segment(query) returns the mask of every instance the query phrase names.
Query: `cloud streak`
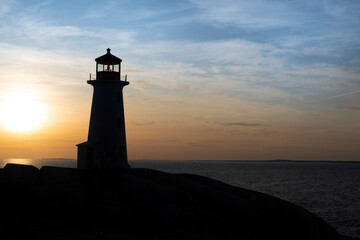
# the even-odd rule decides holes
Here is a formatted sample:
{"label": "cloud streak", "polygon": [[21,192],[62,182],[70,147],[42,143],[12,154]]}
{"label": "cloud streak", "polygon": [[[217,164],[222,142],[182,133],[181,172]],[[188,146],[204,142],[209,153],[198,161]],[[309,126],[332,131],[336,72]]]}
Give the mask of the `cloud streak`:
{"label": "cloud streak", "polygon": [[252,127],[265,126],[265,125],[257,123],[240,122],[217,122],[217,124],[227,126],[235,126],[248,127]]}
{"label": "cloud streak", "polygon": [[97,7],[93,7],[85,14],[85,18],[93,19],[97,18],[101,18],[106,16],[108,12],[114,9],[118,3],[115,1],[109,1],[105,3],[107,4],[103,4],[102,7],[96,6]]}
{"label": "cloud streak", "polygon": [[341,107],[335,107],[338,109],[355,110],[354,111],[360,110],[360,107],[358,106],[339,106]]}
{"label": "cloud streak", "polygon": [[360,91],[352,91],[354,92],[349,92],[340,94],[325,98],[326,99],[338,98],[339,97],[351,95],[355,94],[360,93]]}

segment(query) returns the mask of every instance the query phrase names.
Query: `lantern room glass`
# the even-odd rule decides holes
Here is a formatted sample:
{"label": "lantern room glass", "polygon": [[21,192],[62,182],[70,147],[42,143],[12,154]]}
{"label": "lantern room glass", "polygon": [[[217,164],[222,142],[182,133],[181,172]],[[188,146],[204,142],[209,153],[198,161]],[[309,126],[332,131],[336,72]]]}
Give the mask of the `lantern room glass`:
{"label": "lantern room glass", "polygon": [[119,64],[98,64],[97,67],[97,71],[100,72],[119,72],[120,69]]}

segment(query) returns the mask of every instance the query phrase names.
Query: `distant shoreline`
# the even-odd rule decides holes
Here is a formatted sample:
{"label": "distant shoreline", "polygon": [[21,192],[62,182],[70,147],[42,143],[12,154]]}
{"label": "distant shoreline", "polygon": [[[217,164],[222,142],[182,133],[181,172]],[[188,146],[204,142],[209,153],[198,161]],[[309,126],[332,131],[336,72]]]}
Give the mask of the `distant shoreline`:
{"label": "distant shoreline", "polygon": [[[148,159],[136,159],[134,160],[129,160],[129,162],[220,162],[224,163],[228,162],[230,163],[234,163],[238,162],[239,163],[353,163],[360,164],[360,160],[356,161],[342,160],[299,160],[283,159],[261,160],[203,160],[170,160]],[[12,160],[21,159],[33,161],[77,161],[76,159],[64,158],[44,158],[40,159],[22,158],[1,158],[0,161],[6,161]]]}

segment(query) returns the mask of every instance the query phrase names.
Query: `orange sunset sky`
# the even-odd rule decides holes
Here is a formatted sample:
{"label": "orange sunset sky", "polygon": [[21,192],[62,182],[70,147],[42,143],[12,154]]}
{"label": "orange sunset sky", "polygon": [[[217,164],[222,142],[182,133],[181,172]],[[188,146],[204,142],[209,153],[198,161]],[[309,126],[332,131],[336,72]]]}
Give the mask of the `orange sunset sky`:
{"label": "orange sunset sky", "polygon": [[76,158],[77,150],[75,145],[87,140],[92,94],[92,87],[86,83],[90,73],[95,74],[95,58],[105,54],[108,47],[114,55],[122,59],[122,75],[127,74],[130,85],[124,88],[124,95],[128,156],[129,160],[142,159],[194,160],[198,159],[239,160],[291,159],[304,160],[360,160],[359,88],[360,80],[359,1],[274,1],[271,5],[266,1],[205,1],[201,0],[179,1],[109,1],[104,4],[100,1],[35,1],[3,0],[0,4],[0,158]]}

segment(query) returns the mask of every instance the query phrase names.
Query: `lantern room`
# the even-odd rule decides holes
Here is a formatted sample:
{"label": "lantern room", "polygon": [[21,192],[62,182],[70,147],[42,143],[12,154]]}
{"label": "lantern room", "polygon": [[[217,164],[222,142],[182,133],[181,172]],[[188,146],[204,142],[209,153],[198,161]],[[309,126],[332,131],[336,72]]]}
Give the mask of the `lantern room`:
{"label": "lantern room", "polygon": [[110,53],[111,49],[109,47],[106,54],[95,59],[96,63],[96,80],[120,80],[121,72],[121,65],[122,59],[119,58],[115,56]]}

